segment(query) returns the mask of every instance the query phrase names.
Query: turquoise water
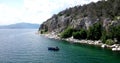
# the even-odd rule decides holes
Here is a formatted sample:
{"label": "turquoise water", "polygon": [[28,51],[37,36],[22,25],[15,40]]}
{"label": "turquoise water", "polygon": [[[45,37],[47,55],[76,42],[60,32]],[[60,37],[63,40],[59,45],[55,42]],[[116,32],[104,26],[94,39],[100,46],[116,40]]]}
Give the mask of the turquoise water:
{"label": "turquoise water", "polygon": [[[33,29],[29,30],[21,29],[20,30],[14,29],[1,29],[0,32],[0,63],[120,63],[120,52],[113,52],[107,49],[103,49],[95,46],[83,45],[81,44],[77,45],[68,43],[64,41],[55,40],[46,38],[42,36],[36,34],[34,33],[38,30]],[[58,46],[60,49],[61,50],[57,52],[53,51],[48,51],[47,47],[49,47],[50,46]]]}

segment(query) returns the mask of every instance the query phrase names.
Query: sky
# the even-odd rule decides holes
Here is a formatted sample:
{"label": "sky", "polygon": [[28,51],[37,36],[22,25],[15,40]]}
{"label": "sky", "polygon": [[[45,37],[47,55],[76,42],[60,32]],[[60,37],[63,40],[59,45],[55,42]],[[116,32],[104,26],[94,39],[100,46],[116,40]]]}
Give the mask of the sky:
{"label": "sky", "polygon": [[91,2],[96,2],[99,0],[0,0],[0,25],[7,25],[17,23],[24,22],[31,23],[35,23],[40,24],[47,20],[48,19],[54,14],[56,14],[61,11],[67,8],[77,6],[75,5],[80,5],[87,4]]}

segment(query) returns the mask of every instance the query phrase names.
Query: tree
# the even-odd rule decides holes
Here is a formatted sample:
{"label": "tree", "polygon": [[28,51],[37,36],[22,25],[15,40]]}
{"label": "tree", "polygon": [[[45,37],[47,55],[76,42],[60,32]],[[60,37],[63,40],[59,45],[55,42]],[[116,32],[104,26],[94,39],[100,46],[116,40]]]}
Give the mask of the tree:
{"label": "tree", "polygon": [[119,42],[120,40],[120,25],[116,26],[115,38],[116,37]]}
{"label": "tree", "polygon": [[73,30],[72,28],[68,27],[68,28],[64,30],[61,34],[61,38],[67,38],[72,36]]}
{"label": "tree", "polygon": [[80,39],[80,32],[78,30],[77,32],[73,32],[72,36],[73,34],[73,38],[78,39]]}
{"label": "tree", "polygon": [[102,32],[101,40],[104,44],[106,42],[107,38],[107,33],[104,29]]}
{"label": "tree", "polygon": [[87,33],[85,29],[81,29],[80,31],[74,32],[72,33],[74,34],[72,34],[75,39],[86,39],[87,37]]}
{"label": "tree", "polygon": [[93,26],[89,27],[89,29],[87,33],[87,39],[92,39],[93,35],[92,36],[93,32],[93,27],[91,27]]}
{"label": "tree", "polygon": [[88,35],[87,38],[93,40],[99,40],[101,38],[102,34],[101,30],[102,32],[102,28],[101,23],[95,23],[94,25],[90,27],[88,31]]}
{"label": "tree", "polygon": [[80,32],[80,38],[82,39],[86,39],[87,37],[87,33],[85,29],[81,29]]}

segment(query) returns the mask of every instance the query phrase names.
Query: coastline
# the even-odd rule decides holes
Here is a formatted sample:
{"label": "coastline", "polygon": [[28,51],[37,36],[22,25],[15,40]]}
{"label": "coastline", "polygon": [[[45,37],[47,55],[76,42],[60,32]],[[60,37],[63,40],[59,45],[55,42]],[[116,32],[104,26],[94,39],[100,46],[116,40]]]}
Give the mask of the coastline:
{"label": "coastline", "polygon": [[64,40],[71,43],[76,44],[85,44],[98,46],[102,48],[108,48],[112,50],[113,51],[120,51],[120,44],[107,45],[107,44],[102,43],[102,41],[100,40],[92,41],[94,40],[81,40],[75,39],[72,37],[64,39],[65,38],[61,38],[57,35],[59,34],[52,33],[49,33],[45,34],[39,34],[46,37],[47,38],[59,40]]}

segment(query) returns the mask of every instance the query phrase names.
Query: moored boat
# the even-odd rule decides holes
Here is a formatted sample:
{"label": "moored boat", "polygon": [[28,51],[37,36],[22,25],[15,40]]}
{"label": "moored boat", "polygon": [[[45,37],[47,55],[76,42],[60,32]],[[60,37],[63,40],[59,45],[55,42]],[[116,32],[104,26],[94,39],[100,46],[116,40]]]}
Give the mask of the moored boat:
{"label": "moored boat", "polygon": [[48,50],[57,51],[59,51],[59,48],[57,47],[48,47]]}

